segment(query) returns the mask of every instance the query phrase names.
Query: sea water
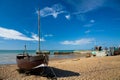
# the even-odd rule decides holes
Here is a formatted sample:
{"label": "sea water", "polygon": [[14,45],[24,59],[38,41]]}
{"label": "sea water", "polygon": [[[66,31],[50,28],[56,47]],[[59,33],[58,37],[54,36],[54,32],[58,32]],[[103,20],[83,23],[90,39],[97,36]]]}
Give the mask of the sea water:
{"label": "sea water", "polygon": [[[23,53],[23,50],[0,50],[0,64],[16,64],[16,55],[19,54]],[[49,59],[50,58],[60,58],[58,59],[63,58],[71,58],[75,56],[72,55],[56,55],[58,56],[54,55],[54,52],[73,52],[73,50],[47,50],[50,51]],[[29,55],[35,55],[35,52],[37,51],[33,50],[27,50],[27,53],[29,53]]]}

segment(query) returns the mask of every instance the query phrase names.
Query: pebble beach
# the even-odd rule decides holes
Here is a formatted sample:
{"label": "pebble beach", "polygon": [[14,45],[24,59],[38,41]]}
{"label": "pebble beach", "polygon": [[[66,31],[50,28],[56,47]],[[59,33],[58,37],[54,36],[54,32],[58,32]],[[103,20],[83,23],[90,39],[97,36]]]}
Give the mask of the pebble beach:
{"label": "pebble beach", "polygon": [[[51,60],[50,59],[49,64],[48,66],[52,68],[54,71],[56,75],[57,80],[120,80],[120,56],[107,56],[105,57],[98,57],[82,58],[73,58],[69,59]],[[0,65],[0,80],[48,80],[48,77],[46,77],[39,75],[27,75],[23,73],[22,74],[18,72],[18,68],[16,64],[11,64],[7,65],[7,64],[5,65]]]}

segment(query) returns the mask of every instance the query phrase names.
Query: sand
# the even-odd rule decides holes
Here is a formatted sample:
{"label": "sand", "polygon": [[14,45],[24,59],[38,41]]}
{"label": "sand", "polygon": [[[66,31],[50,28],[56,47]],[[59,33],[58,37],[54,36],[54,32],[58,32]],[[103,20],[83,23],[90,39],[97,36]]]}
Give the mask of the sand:
{"label": "sand", "polygon": [[[120,56],[109,56],[107,57],[99,57],[83,58],[77,58],[57,60],[53,60],[49,62],[49,66],[52,67],[52,68],[56,74],[57,78],[57,80],[120,80]],[[15,65],[1,65],[0,68],[0,80],[46,80],[49,78],[45,77],[44,77],[40,75],[31,74],[27,75],[23,73],[20,74],[18,71],[18,69],[17,65],[13,64]],[[48,73],[50,73],[49,70]]]}

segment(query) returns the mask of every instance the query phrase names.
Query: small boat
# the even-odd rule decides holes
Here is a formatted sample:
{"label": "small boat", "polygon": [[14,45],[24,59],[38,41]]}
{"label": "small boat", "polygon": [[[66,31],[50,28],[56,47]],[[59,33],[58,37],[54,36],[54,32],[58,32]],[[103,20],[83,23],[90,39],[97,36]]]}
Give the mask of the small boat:
{"label": "small boat", "polygon": [[94,51],[92,51],[92,56],[93,56],[96,57],[94,56],[100,57],[107,56],[107,55],[106,51],[102,49],[102,46],[96,46]]}
{"label": "small boat", "polygon": [[28,53],[27,54],[25,50],[23,53],[24,54],[18,54],[16,57],[17,64],[19,68],[19,69],[24,70],[30,70],[42,64],[46,65],[47,67],[49,59],[48,57],[48,54],[45,54],[41,52],[36,52],[36,55],[32,56],[31,57]]}
{"label": "small boat", "polygon": [[19,54],[16,56],[17,66],[20,68],[18,69],[25,70],[30,70],[40,65],[45,64],[43,65],[48,65],[48,63],[49,59],[47,58],[49,58],[48,55],[49,54],[42,53],[40,50],[40,10],[38,10],[38,35],[39,37],[38,42],[39,40],[38,45],[38,49],[39,49],[37,53],[36,51],[36,55],[32,56],[29,55],[26,50],[26,44],[25,47],[25,52],[24,50],[23,54]]}
{"label": "small boat", "polygon": [[48,65],[48,55],[46,54],[40,54],[42,53],[39,54],[34,56],[30,56],[27,54],[18,54],[16,58],[17,58],[16,61],[17,59],[17,64],[19,68],[20,69],[25,70],[29,70],[33,69],[33,68],[38,66],[42,64],[47,65]]}

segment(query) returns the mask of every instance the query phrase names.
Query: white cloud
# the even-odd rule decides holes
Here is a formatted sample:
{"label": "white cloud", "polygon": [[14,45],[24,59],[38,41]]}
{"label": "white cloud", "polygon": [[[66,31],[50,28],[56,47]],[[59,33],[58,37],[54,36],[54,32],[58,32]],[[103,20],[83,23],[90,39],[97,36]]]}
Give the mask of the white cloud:
{"label": "white cloud", "polygon": [[92,27],[94,25],[95,21],[96,20],[91,19],[93,20],[90,20],[90,22],[82,26],[85,27]]}
{"label": "white cloud", "polygon": [[86,17],[85,14],[77,14],[73,13],[73,15],[75,15],[77,19],[82,21],[82,22],[86,21]]}
{"label": "white cloud", "polygon": [[76,13],[79,14],[88,12],[96,9],[103,6],[106,0],[66,0],[67,3],[74,7],[75,10],[76,8]]}
{"label": "white cloud", "polygon": [[87,34],[91,32],[92,31],[88,30],[84,32]]}
{"label": "white cloud", "polygon": [[82,21],[86,21],[88,19],[84,16],[86,16],[85,13],[98,9],[104,6],[106,2],[106,0],[65,0],[66,3],[70,5],[72,10],[70,11],[72,11],[71,14],[75,16],[76,16],[77,19]]}
{"label": "white cloud", "polygon": [[[32,34],[32,37],[28,37],[20,32],[13,29],[9,29],[1,27],[0,28],[0,37],[6,39],[19,40],[32,41],[36,41],[38,37],[37,36],[36,34]],[[41,41],[46,41],[43,39],[41,39]]]}
{"label": "white cloud", "polygon": [[[38,41],[38,37],[37,34],[32,33],[32,38],[37,41]],[[40,37],[40,41],[44,41],[46,40],[42,37],[41,39]]]}
{"label": "white cloud", "polygon": [[92,19],[92,20],[89,21],[92,23],[94,23],[96,21]]}
{"label": "white cloud", "polygon": [[70,17],[70,15],[65,15],[65,18],[68,20],[70,20],[71,15]]}
{"label": "white cloud", "polygon": [[24,29],[24,31],[28,34],[30,32],[28,31]]}
{"label": "white cloud", "polygon": [[61,42],[61,44],[68,45],[84,45],[92,43],[94,40],[94,38],[82,38],[82,39],[71,41],[66,40],[66,41]]}
{"label": "white cloud", "polygon": [[47,37],[53,37],[53,35],[51,34],[47,34],[43,36]]}
{"label": "white cloud", "polygon": [[90,23],[88,24],[83,25],[83,27],[92,27],[94,25]]}
{"label": "white cloud", "polygon": [[56,4],[51,7],[46,7],[41,10],[40,9],[40,14],[42,17],[53,16],[55,18],[57,18],[58,15],[66,12],[64,11],[63,10],[63,6],[59,4]]}

